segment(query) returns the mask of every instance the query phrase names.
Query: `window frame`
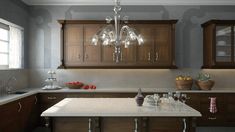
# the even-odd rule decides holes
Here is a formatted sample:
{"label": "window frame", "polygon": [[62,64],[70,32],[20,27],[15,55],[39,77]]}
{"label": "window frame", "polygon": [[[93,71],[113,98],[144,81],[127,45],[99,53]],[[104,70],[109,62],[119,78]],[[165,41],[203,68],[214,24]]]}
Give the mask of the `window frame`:
{"label": "window frame", "polygon": [[[7,44],[7,52],[0,52],[0,54],[4,54],[8,56],[7,59],[7,65],[1,65],[0,63],[0,69],[9,69],[9,54],[10,50],[9,52],[10,48],[9,50],[10,42],[10,32],[8,28],[8,30],[4,28],[0,27],[0,28],[8,31],[8,35],[7,33],[8,37],[8,40],[2,40],[0,37],[0,42],[8,43]],[[7,26],[10,26],[8,25],[7,25],[3,23],[1,23]]]}
{"label": "window frame", "polygon": [[1,18],[0,19],[0,24],[4,25],[4,26],[8,27],[8,29],[0,26],[0,28],[7,30],[8,30],[8,39],[7,41],[3,40],[0,39],[0,42],[7,42],[8,44],[7,49],[8,47],[8,52],[0,52],[0,54],[7,54],[8,56],[8,64],[6,65],[1,65],[0,63],[0,70],[10,70],[19,69],[23,69],[24,67],[24,59],[21,59],[22,66],[19,68],[10,68],[10,26],[13,27],[17,28],[22,31],[22,48],[20,52],[21,52],[22,58],[24,58],[24,49],[23,51],[24,47],[24,28],[20,26],[5,20]]}

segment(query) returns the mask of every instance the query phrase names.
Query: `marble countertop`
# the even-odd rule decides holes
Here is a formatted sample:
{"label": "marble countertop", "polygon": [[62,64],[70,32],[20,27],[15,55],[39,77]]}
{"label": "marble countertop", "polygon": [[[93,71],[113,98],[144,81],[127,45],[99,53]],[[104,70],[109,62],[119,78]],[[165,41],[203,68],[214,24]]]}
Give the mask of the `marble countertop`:
{"label": "marble countertop", "polygon": [[[14,95],[15,94],[10,95],[6,95],[2,97],[0,97],[0,105],[6,104],[7,103],[12,102],[25,97],[39,93],[136,93],[138,92],[138,88],[100,88],[93,90],[75,89],[71,89],[65,88],[57,90],[42,90],[42,88],[28,88],[24,89],[21,89],[17,91],[26,91],[28,92],[24,94]],[[200,90],[191,90],[181,91],[179,92],[190,93],[235,93],[235,88],[223,88],[219,89],[214,89],[206,91]],[[157,93],[170,92],[174,92],[177,90],[173,88],[141,88],[143,93]]]}
{"label": "marble countertop", "polygon": [[152,106],[145,103],[141,107],[137,106],[134,98],[66,98],[61,101],[48,109],[41,114],[41,116],[46,117],[200,117],[201,113],[192,108],[185,104],[181,103],[176,103],[176,105],[170,104],[161,104],[158,106]]}

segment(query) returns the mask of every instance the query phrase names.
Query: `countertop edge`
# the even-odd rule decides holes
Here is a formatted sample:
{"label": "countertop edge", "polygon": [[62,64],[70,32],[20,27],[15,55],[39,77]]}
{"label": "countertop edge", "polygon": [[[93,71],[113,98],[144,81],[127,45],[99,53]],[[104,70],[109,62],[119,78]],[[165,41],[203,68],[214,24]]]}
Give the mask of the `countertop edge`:
{"label": "countertop edge", "polygon": [[[111,88],[113,89],[102,88],[94,90],[83,90],[79,89],[77,90],[65,88],[58,90],[43,90],[40,88],[28,88],[24,89],[17,90],[19,91],[27,91],[27,93],[18,95],[12,95],[1,97],[0,98],[0,105],[3,105],[29,96],[40,93],[136,93],[138,92],[138,88],[125,88],[127,89],[121,88]],[[227,89],[217,89],[205,91],[206,90],[180,90],[164,88],[142,88],[142,92],[145,93],[160,93],[173,92],[178,91],[184,93],[228,93],[230,94],[235,93],[235,88]]]}

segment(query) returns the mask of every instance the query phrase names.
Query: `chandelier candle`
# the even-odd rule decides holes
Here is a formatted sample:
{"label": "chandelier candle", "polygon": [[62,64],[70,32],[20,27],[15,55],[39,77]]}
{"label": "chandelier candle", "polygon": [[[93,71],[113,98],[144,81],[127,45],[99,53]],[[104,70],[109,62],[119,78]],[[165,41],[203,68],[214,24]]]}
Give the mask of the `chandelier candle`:
{"label": "chandelier candle", "polygon": [[94,35],[92,39],[92,43],[95,45],[97,45],[98,41],[101,40],[103,46],[104,45],[110,45],[114,46],[115,50],[115,59],[116,63],[120,62],[121,58],[122,50],[121,52],[121,47],[123,44],[125,48],[128,48],[130,44],[134,44],[130,42],[133,41],[138,41],[136,42],[140,45],[144,43],[143,38],[135,29],[130,27],[127,25],[128,21],[128,16],[124,16],[122,20],[121,19],[121,14],[120,16],[121,9],[120,2],[119,0],[115,0],[114,13],[114,25],[112,24],[111,23],[113,19],[109,16],[106,17],[106,21],[108,25],[107,25],[102,28]]}

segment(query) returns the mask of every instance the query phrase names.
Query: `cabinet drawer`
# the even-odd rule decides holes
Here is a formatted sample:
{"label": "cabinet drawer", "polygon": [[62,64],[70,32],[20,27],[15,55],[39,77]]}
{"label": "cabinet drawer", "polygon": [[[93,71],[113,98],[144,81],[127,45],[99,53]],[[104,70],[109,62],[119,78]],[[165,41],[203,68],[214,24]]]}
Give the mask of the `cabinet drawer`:
{"label": "cabinet drawer", "polygon": [[53,93],[47,93],[45,94],[40,94],[39,98],[41,103],[56,103],[60,101],[65,98],[65,94]]}

